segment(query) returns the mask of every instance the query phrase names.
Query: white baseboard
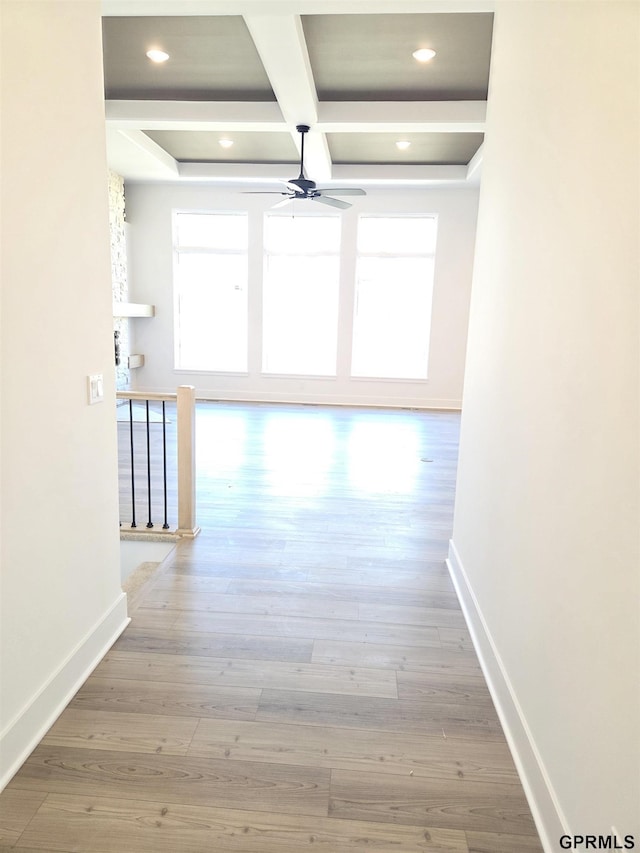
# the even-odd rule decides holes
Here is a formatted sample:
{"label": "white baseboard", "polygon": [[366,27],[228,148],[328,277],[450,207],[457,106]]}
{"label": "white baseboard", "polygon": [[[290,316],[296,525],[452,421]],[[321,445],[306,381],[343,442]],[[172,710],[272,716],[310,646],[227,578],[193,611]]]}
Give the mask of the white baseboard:
{"label": "white baseboard", "polygon": [[[345,388],[333,381],[316,377],[290,376],[270,377],[277,385],[269,388],[267,379],[257,387],[246,385],[246,376],[234,379],[230,385],[226,376],[210,388],[211,374],[206,371],[185,371],[175,370],[176,385],[191,384],[195,386],[197,401],[220,402],[263,403],[385,408],[405,408],[427,410],[461,411],[462,401],[460,397],[446,398],[429,395],[429,383],[413,383],[409,380],[404,383],[398,380],[353,380],[353,386]],[[143,386],[138,382],[132,390],[143,392],[152,389],[159,393],[175,393],[175,387],[164,387],[160,384]]]}
{"label": "white baseboard", "polygon": [[395,398],[378,395],[369,395],[358,397],[350,395],[311,393],[257,392],[249,394],[241,391],[212,391],[197,389],[197,401],[224,402],[261,403],[338,406],[349,407],[394,408],[429,410],[461,411],[461,399],[427,399],[407,396]]}
{"label": "white baseboard", "polygon": [[567,823],[548,776],[524,714],[477,600],[454,543],[450,541],[447,565],[453,582],[484,674],[525,792],[545,853],[555,853],[560,837],[569,832]]}
{"label": "white baseboard", "polygon": [[0,735],[0,791],[6,786],[102,658],[130,621],[127,615],[127,601],[125,593],[121,593],[106,613],[76,647],[25,707],[5,728]]}

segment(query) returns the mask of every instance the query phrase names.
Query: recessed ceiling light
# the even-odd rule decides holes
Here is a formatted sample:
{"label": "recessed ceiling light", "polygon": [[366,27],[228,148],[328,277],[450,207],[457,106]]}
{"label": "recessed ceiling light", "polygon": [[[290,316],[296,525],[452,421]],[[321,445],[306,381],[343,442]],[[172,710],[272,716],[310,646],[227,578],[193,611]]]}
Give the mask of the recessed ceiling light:
{"label": "recessed ceiling light", "polygon": [[228,148],[232,147],[234,143],[233,140],[226,138],[222,138],[218,140],[220,146],[224,148]]}
{"label": "recessed ceiling light", "polygon": [[400,150],[405,150],[409,148],[411,144],[410,141],[404,140],[399,140],[401,141],[396,141],[395,146]]}
{"label": "recessed ceiling light", "polygon": [[154,62],[159,63],[166,62],[169,58],[169,54],[164,51],[157,49],[151,49],[146,52],[147,57]]}
{"label": "recessed ceiling light", "polygon": [[420,48],[413,52],[412,55],[418,62],[427,62],[433,58],[437,52],[429,48]]}

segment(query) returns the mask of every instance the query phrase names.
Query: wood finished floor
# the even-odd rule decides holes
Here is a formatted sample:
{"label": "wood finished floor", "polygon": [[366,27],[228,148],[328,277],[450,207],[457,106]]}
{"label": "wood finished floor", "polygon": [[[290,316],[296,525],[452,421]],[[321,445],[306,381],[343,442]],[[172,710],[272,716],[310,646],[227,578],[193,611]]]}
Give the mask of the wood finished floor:
{"label": "wood finished floor", "polygon": [[444,563],[451,531],[459,419],[457,414],[269,405],[199,404],[197,413],[199,538],[179,545],[171,562],[160,570],[142,596],[127,628],[0,797],[0,850],[78,853],[292,853],[305,849],[336,853],[542,853],[533,822]]}

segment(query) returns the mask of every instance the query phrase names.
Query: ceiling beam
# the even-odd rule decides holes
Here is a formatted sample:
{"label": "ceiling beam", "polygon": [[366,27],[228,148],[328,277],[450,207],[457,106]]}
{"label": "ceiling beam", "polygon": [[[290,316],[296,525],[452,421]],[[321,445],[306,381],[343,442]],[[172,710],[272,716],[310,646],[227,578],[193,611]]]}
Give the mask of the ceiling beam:
{"label": "ceiling beam", "polygon": [[300,136],[295,129],[297,125],[306,125],[314,130],[305,139],[305,164],[307,171],[314,174],[317,180],[327,180],[331,175],[331,162],[326,139],[315,130],[318,117],[318,100],[301,20],[298,15],[246,15],[245,21],[270,82],[285,121],[296,145],[300,151]]}
{"label": "ceiling beam", "polygon": [[468,164],[466,176],[467,181],[475,183],[479,183],[481,175],[483,159],[483,153],[484,143],[482,143]]}
{"label": "ceiling beam", "polygon": [[107,153],[110,167],[124,178],[136,178],[154,180],[176,180],[179,176],[178,162],[141,130],[123,130],[107,127],[106,132]]}
{"label": "ceiling beam", "polygon": [[300,19],[298,16],[246,16],[245,21],[266,72],[285,121],[291,125],[302,124],[313,126],[317,120],[318,101],[309,58]]}
{"label": "ceiling beam", "polygon": [[409,102],[405,101],[373,102],[363,101],[359,102],[321,102],[319,107],[318,128],[325,132],[341,133],[378,132],[392,131],[405,132],[484,132],[486,120],[486,101],[439,101]]}
{"label": "ceiling beam", "polygon": [[333,180],[341,184],[352,185],[378,185],[413,186],[453,182],[460,184],[466,181],[467,165],[445,165],[395,164],[380,165],[370,164],[339,164],[333,166]]}
{"label": "ceiling beam", "polygon": [[250,184],[253,189],[262,185],[273,188],[274,183],[281,186],[289,177],[293,177],[297,167],[297,163],[263,164],[237,163],[183,162],[178,165],[180,178],[185,180],[198,181],[212,181],[220,185],[236,185],[244,183]]}
{"label": "ceiling beam", "polygon": [[[108,100],[104,108],[108,126],[124,129],[222,130],[277,132],[292,131],[298,144],[299,138],[291,126],[305,120],[285,118],[279,105],[274,102],[229,102]],[[485,128],[486,101],[440,101],[436,102],[319,102],[315,122],[308,121],[312,128],[324,132],[381,132],[385,131],[422,132],[483,132]]]}
{"label": "ceiling beam", "polygon": [[393,0],[392,4],[387,0],[102,0],[102,14],[106,16],[137,16],[250,15],[359,14],[418,13],[483,13],[495,11],[496,0]]}
{"label": "ceiling beam", "polygon": [[[453,183],[460,184],[466,181],[467,165],[396,165],[361,164],[357,165],[334,165],[331,180],[337,186],[380,186],[409,187]],[[252,189],[259,189],[263,186],[268,189],[292,176],[296,164],[269,164],[265,165],[234,163],[190,163],[178,163],[179,175],[181,180],[208,182],[231,186],[245,184],[250,184]],[[330,183],[325,179],[324,184]]]}
{"label": "ceiling beam", "polygon": [[276,102],[234,102],[134,100],[106,100],[105,105],[105,117],[108,126],[124,129],[171,130],[235,130],[284,132],[286,128],[280,108]]}

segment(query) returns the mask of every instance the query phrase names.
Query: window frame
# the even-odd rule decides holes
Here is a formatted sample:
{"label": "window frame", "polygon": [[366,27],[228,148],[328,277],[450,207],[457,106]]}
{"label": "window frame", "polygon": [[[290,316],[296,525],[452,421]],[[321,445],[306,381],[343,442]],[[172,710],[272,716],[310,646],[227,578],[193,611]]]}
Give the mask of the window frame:
{"label": "window frame", "polygon": [[[340,305],[342,282],[341,270],[343,246],[343,239],[342,218],[339,214],[327,213],[321,211],[299,214],[295,214],[295,219],[330,219],[335,221],[339,224],[338,233],[339,237],[337,250],[331,251],[298,252],[294,251],[285,253],[269,251],[266,235],[268,218],[294,218],[294,214],[283,212],[276,212],[265,210],[263,215],[262,268],[261,293],[262,303],[261,332],[260,375],[269,378],[277,378],[337,380],[339,373],[340,321]],[[273,371],[265,369],[265,301],[266,291],[265,287],[268,265],[268,259],[270,255],[282,257],[299,257],[303,259],[310,259],[320,257],[331,257],[336,259],[337,263],[335,334],[334,371],[329,373],[323,372],[308,373]]]}
{"label": "window frame", "polygon": [[[245,358],[246,368],[241,370],[233,370],[202,367],[192,368],[180,366],[180,348],[181,342],[180,327],[180,291],[178,270],[179,256],[183,254],[234,255],[243,255],[246,259],[247,274],[246,283],[247,304],[246,309],[246,337],[248,343],[249,335],[249,287],[250,277],[249,272],[250,260],[249,256],[250,244],[250,215],[248,210],[190,208],[172,208],[172,276],[173,304],[173,371],[182,374],[206,375],[213,374],[224,376],[249,376],[249,360],[248,345],[245,349]],[[180,215],[229,216],[241,217],[245,220],[247,233],[247,243],[244,249],[230,249],[207,246],[180,246],[178,239],[178,219]]]}
{"label": "window frame", "polygon": [[[356,229],[355,250],[355,264],[353,286],[353,313],[351,335],[351,345],[348,377],[350,381],[361,382],[392,383],[408,383],[427,384],[429,380],[430,355],[432,336],[433,312],[433,298],[435,286],[437,249],[439,222],[439,214],[430,212],[408,213],[365,213],[358,214]],[[359,275],[359,262],[362,257],[369,258],[425,258],[431,260],[433,267],[433,275],[430,284],[430,306],[428,332],[428,340],[425,377],[397,377],[374,375],[363,375],[354,373],[354,360],[355,352]],[[426,251],[404,252],[400,253],[387,251],[362,251],[359,247],[360,222],[364,219],[373,219],[402,220],[415,219],[429,219],[434,221],[434,235],[433,248]]]}

